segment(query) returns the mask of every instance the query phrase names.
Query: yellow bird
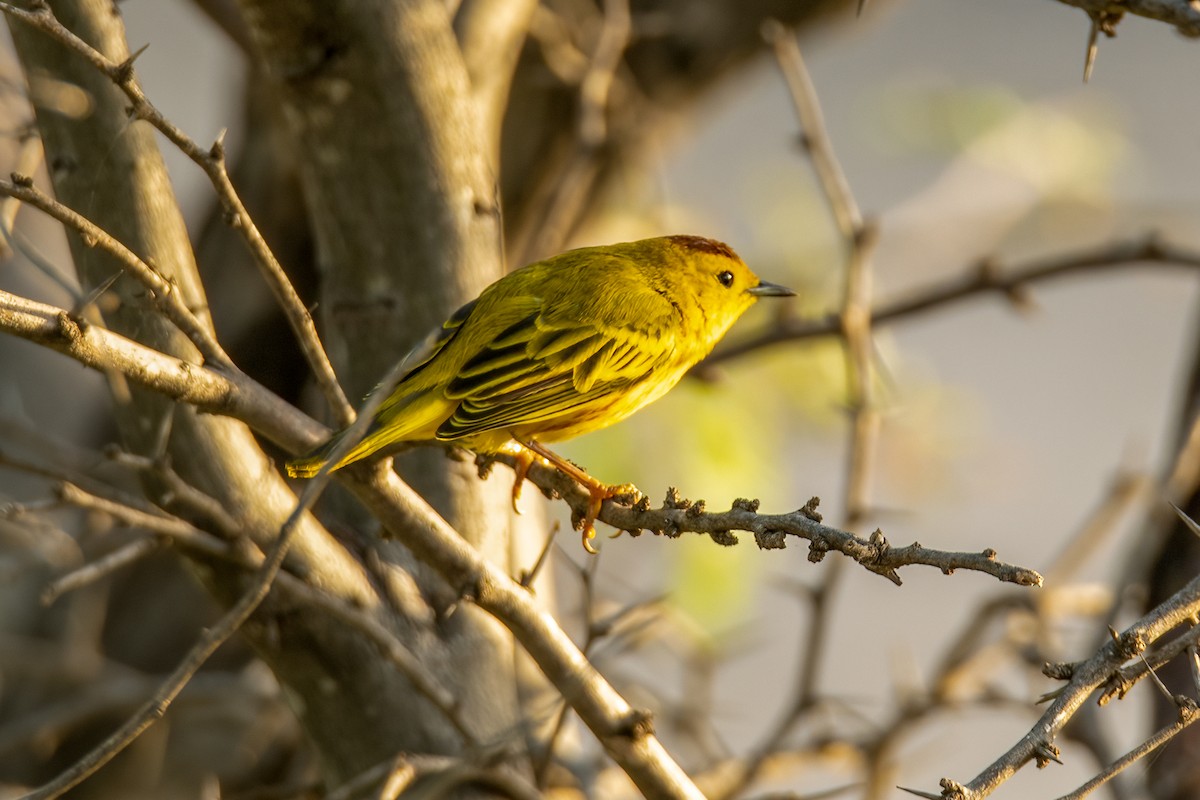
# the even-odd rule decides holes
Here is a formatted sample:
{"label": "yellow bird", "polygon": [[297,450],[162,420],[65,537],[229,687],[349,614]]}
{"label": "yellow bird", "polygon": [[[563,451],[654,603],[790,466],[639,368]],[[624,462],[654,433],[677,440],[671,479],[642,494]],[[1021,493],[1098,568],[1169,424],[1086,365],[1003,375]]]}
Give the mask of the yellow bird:
{"label": "yellow bird", "polygon": [[[728,245],[699,236],[679,235],[574,250],[519,268],[486,288],[477,299],[463,306],[408,357],[413,365],[379,408],[363,439],[331,468],[336,469],[402,443],[435,442],[453,444],[483,454],[515,451],[520,455],[514,499],[535,453],[582,484],[592,495],[583,528],[583,546],[590,552],[599,505],[617,492],[542,446],[616,423],[666,393],[715,346],[733,324],[759,297],[793,295],[789,289],[760,281]],[[286,463],[291,477],[313,477],[325,464],[341,433],[314,452]]]}

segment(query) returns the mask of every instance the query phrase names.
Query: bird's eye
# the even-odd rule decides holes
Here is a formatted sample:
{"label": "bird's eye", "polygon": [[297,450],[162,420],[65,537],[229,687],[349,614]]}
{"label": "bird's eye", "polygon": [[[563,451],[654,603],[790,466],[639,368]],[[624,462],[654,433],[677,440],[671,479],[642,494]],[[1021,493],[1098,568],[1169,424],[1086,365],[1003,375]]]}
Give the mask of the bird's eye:
{"label": "bird's eye", "polygon": [[727,288],[731,286],[734,280],[734,274],[730,271],[726,270],[717,274],[717,279],[723,286]]}

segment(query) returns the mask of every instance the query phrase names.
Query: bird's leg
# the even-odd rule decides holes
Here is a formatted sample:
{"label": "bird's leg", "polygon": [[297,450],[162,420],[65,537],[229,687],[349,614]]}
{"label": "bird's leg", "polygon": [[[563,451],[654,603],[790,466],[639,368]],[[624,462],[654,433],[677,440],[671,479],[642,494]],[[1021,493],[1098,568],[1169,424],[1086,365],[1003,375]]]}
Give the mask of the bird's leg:
{"label": "bird's leg", "polygon": [[[582,528],[582,545],[587,552],[594,554],[598,552],[592,545],[590,540],[595,536],[595,521],[604,500],[613,498],[618,495],[630,493],[632,487],[628,485],[610,486],[602,483],[582,469],[533,440],[526,441],[516,440],[525,448],[545,460],[561,472],[574,480],[590,494]],[[528,464],[524,470],[528,471]]]}
{"label": "bird's leg", "polygon": [[530,450],[523,448],[518,448],[515,454],[516,462],[514,466],[515,478],[512,490],[512,506],[515,513],[521,514],[518,504],[523,484],[532,465],[537,456]]}
{"label": "bird's leg", "polygon": [[513,441],[500,450],[511,455],[516,459],[513,467],[515,475],[511,498],[513,511],[518,514],[522,513],[518,505],[524,482],[533,463],[538,457],[536,453],[518,442]]}

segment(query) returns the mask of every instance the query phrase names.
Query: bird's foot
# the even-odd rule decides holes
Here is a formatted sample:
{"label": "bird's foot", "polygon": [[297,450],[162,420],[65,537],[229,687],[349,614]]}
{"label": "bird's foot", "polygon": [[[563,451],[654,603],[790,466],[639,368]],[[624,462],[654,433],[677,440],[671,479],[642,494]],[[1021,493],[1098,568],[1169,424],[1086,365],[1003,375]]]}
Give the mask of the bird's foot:
{"label": "bird's foot", "polygon": [[[631,497],[635,503],[641,495],[640,491],[630,483],[615,485],[604,484],[570,461],[557,455],[534,440],[518,441],[530,455],[527,463],[523,457],[519,457],[518,475],[522,477],[527,473],[534,456],[540,457],[572,479],[588,492],[589,498],[582,520],[581,533],[582,545],[589,554],[598,554],[591,541],[595,536],[595,522],[605,500],[621,497]],[[614,536],[619,536],[622,531],[617,531]],[[523,464],[523,470],[519,467]]]}
{"label": "bird's foot", "polygon": [[523,447],[515,451],[516,462],[514,466],[515,475],[511,498],[513,511],[518,514],[522,513],[518,505],[523,485],[529,471],[537,456],[534,452]]}

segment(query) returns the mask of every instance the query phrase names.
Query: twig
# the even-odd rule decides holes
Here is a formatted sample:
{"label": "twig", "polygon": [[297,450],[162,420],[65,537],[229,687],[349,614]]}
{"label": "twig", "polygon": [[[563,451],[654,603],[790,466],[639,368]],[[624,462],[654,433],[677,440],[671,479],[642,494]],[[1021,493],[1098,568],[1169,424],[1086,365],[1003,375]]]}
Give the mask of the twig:
{"label": "twig", "polygon": [[1071,793],[1062,796],[1057,800],[1081,800],[1125,769],[1142,758],[1150,754],[1169,741],[1200,718],[1196,703],[1188,698],[1178,698],[1179,718],[1176,722],[1159,730],[1149,737],[1145,741],[1109,766],[1099,774]]}
{"label": "twig", "polygon": [[159,549],[159,542],[152,538],[140,538],[120,546],[102,557],[64,574],[52,581],[41,593],[41,602],[45,605],[51,605],[64,593],[75,590],[92,583],[131,563],[149,555]]}
{"label": "twig", "polygon": [[[1036,571],[998,561],[994,550],[973,553],[942,551],[926,548],[918,543],[898,548],[891,546],[878,529],[866,540],[846,531],[815,522],[815,501],[799,511],[781,514],[760,514],[758,501],[738,498],[729,511],[708,511],[706,502],[680,499],[676,490],[670,490],[662,507],[651,508],[647,497],[630,506],[612,500],[605,501],[597,518],[617,529],[636,535],[646,532],[676,538],[685,533],[706,535],[725,546],[738,544],[737,531],[751,533],[760,549],[780,549],[786,546],[787,536],[809,540],[809,560],[817,564],[830,551],[841,552],[869,570],[899,585],[901,580],[895,570],[910,565],[934,566],[946,574],[962,569],[983,572],[1004,581],[1023,586],[1041,586],[1042,578]],[[577,522],[587,510],[588,495],[577,483],[554,468],[535,462],[530,469],[527,478],[549,495],[561,498],[570,506]],[[515,463],[515,458],[501,454],[493,460],[511,465]]]}
{"label": "twig", "polygon": [[[395,635],[370,614],[303,582],[288,572],[282,572],[275,578],[279,585],[310,605],[324,610],[367,635],[405,675],[416,689],[444,714],[467,743],[475,744],[475,737],[459,713],[457,701],[424,667],[414,654],[397,639]],[[59,492],[63,500],[77,507],[102,511],[129,526],[143,529],[177,542],[185,548],[206,556],[224,559],[249,569],[261,569],[263,558],[256,549],[221,540],[179,519],[163,514],[156,514],[86,492],[68,483],[61,486]]]}
{"label": "twig", "polygon": [[[871,314],[871,325],[876,326],[890,324],[927,311],[937,310],[982,294],[998,293],[1020,306],[1024,301],[1024,290],[1033,283],[1074,274],[1114,268],[1125,268],[1142,263],[1200,269],[1200,253],[1161,242],[1153,235],[1092,249],[1065,253],[1006,269],[993,259],[984,259],[961,275],[912,291],[897,299],[878,305]],[[840,331],[839,317],[831,316],[822,319],[806,320],[791,318],[780,319],[769,329],[735,344],[720,348],[696,368],[702,375],[704,369],[762,348],[786,342],[832,335]]]}
{"label": "twig", "polygon": [[311,316],[233,187],[226,165],[223,135],[208,149],[202,147],[166,118],[147,98],[134,75],[133,62],[137,54],[120,63],[114,62],[62,25],[46,2],[34,3],[30,10],[19,8],[8,2],[0,2],[0,10],[41,30],[82,56],[111,80],[131,101],[131,116],[149,123],[205,172],[224,206],[229,224],[239,231],[288,320],[302,351],[339,425],[348,424],[353,418],[353,408],[346,399],[322,345]]}
{"label": "twig", "polygon": [[286,521],[249,588],[234,605],[213,627],[209,628],[148,701],[112,734],[54,779],[26,795],[22,800],[51,800],[60,796],[100,769],[165,714],[170,705],[207,659],[237,631],[266,597],[286,555],[294,531],[307,503],[315,501],[315,492],[306,492],[298,504],[297,509]]}
{"label": "twig", "polygon": [[1191,0],[1123,0],[1119,3],[1115,3],[1110,0],[1057,0],[1062,4],[1082,9],[1092,15],[1112,13],[1114,8],[1138,16],[1163,22],[1173,26],[1182,34],[1189,37],[1200,37],[1200,7]]}
{"label": "twig", "polygon": [[1068,679],[1040,719],[1020,741],[989,766],[968,784],[960,784],[949,779],[942,779],[943,796],[964,800],[978,800],[991,794],[997,787],[1030,761],[1043,765],[1058,758],[1058,749],[1052,742],[1090,695],[1113,676],[1127,660],[1141,654],[1147,646],[1180,624],[1200,614],[1200,578],[1196,578],[1183,587],[1180,591],[1141,618],[1123,632],[1112,637],[1089,660],[1073,665],[1056,665],[1047,668],[1053,676]]}
{"label": "twig", "polygon": [[112,236],[85,217],[43,193],[34,186],[30,177],[14,174],[11,181],[0,180],[0,194],[17,199],[42,211],[78,233],[87,246],[98,248],[115,258],[125,271],[145,286],[152,302],[196,347],[205,360],[229,371],[237,370],[217,341],[209,326],[199,320],[186,305],[182,296],[168,280]]}

